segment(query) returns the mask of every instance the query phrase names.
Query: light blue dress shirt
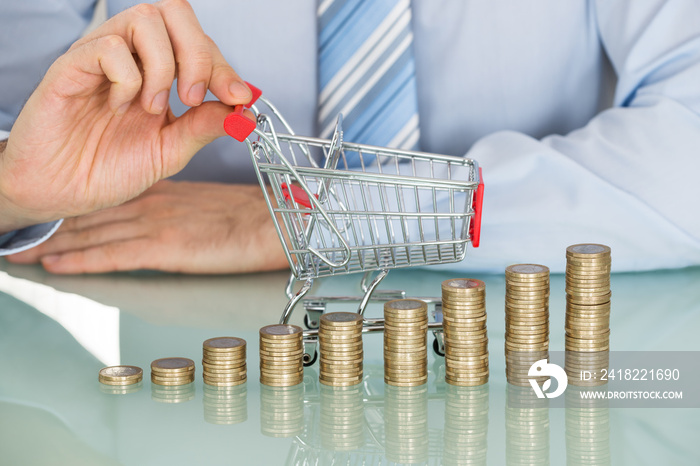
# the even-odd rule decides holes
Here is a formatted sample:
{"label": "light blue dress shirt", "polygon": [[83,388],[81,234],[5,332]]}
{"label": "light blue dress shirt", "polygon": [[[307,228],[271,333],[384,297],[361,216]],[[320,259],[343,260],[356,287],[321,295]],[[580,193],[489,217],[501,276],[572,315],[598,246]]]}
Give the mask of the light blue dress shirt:
{"label": "light blue dress shirt", "polygon": [[[679,267],[700,264],[700,182],[700,2],[684,0],[413,0],[415,44],[422,151],[472,157],[482,165],[486,184],[481,248],[470,250],[464,263],[449,268],[501,271],[508,263],[533,262],[548,264],[554,271],[563,270],[565,246],[580,242],[599,242],[612,246],[614,271]],[[316,0],[192,0],[192,4],[203,27],[241,76],[263,89],[300,134],[316,134]],[[31,2],[2,2],[0,10],[2,53],[0,57],[0,129],[9,129],[24,100],[54,58],[78,38],[94,9],[94,0],[35,0]],[[176,179],[240,182],[253,180],[252,165],[243,145],[225,137],[204,148]],[[137,2],[108,0],[111,15]],[[177,114],[185,110],[173,92],[171,102]]]}

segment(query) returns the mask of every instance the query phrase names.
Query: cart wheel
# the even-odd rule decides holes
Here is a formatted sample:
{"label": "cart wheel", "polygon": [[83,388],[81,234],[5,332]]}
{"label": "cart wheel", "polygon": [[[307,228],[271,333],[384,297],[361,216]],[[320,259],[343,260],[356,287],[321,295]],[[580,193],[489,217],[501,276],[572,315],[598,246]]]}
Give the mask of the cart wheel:
{"label": "cart wheel", "polygon": [[445,353],[441,351],[440,350],[439,343],[437,338],[434,338],[433,343],[433,349],[435,353],[439,356],[444,357],[445,355]]}
{"label": "cart wheel", "polygon": [[305,313],[303,320],[304,324],[307,329],[318,329],[320,325],[318,321],[316,320],[311,321],[309,315]]}
{"label": "cart wheel", "polygon": [[303,358],[303,365],[306,367],[312,366],[317,360],[318,358],[318,352],[314,351],[313,355],[307,354],[309,353],[304,353]]}

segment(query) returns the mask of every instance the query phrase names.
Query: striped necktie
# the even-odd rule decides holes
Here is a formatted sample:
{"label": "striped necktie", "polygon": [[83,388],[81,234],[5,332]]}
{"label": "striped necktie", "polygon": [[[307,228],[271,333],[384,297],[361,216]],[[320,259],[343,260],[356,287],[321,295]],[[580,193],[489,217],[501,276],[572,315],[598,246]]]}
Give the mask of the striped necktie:
{"label": "striped necktie", "polygon": [[327,139],[332,135],[338,112],[343,114],[344,141],[402,149],[417,149],[420,137],[416,88],[415,67],[413,52],[413,34],[411,28],[411,8],[409,0],[319,0],[318,10],[319,24],[319,114],[318,119],[320,136]]}

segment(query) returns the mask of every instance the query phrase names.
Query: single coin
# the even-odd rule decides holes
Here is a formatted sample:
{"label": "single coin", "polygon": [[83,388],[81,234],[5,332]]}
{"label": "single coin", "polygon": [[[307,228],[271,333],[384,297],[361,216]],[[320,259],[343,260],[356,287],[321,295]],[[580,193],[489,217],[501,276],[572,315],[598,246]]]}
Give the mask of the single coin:
{"label": "single coin", "polygon": [[601,244],[590,243],[586,244],[578,244],[572,245],[566,248],[566,253],[575,256],[605,255],[610,254],[611,250],[610,247]]}
{"label": "single coin", "polygon": [[326,313],[321,316],[320,320],[322,324],[327,324],[334,327],[339,326],[353,326],[362,325],[363,319],[361,315],[357,313],[343,312],[335,312],[331,313]]}
{"label": "single coin", "polygon": [[260,329],[260,334],[261,338],[277,340],[275,339],[286,339],[290,338],[294,336],[299,336],[303,335],[303,331],[301,327],[295,325],[279,324],[272,324],[264,327]]}
{"label": "single coin", "polygon": [[[123,384],[125,385],[138,383],[143,378],[143,370],[136,366],[110,366],[101,369],[99,372],[99,381],[106,384],[111,384],[107,382],[129,382]],[[111,385],[116,385],[112,383]]]}
{"label": "single coin", "polygon": [[506,273],[509,274],[523,275],[534,276],[547,276],[549,273],[549,268],[545,266],[537,264],[514,264],[506,267]]}
{"label": "single coin", "polygon": [[246,344],[246,341],[240,338],[234,337],[216,337],[204,341],[203,348],[208,351],[215,352],[228,352],[234,349],[245,348]]}
{"label": "single coin", "polygon": [[442,287],[443,291],[458,293],[470,293],[485,290],[485,284],[482,280],[467,278],[458,278],[456,279],[450,279],[442,282]]}
{"label": "single coin", "polygon": [[185,372],[194,370],[195,363],[191,359],[178,357],[173,357],[169,358],[164,358],[155,360],[151,364],[151,369],[158,372],[165,372],[169,373],[174,372]]}

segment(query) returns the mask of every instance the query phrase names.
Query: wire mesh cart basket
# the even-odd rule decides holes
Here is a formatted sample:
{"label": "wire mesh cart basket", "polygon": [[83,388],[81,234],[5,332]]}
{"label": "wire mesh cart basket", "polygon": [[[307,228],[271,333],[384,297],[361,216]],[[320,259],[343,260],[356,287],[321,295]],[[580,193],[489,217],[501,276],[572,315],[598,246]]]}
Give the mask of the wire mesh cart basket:
{"label": "wire mesh cart basket", "polygon": [[[239,106],[225,119],[224,128],[228,134],[247,145],[265,200],[291,269],[291,275],[286,291],[290,299],[281,316],[280,323],[288,323],[295,306],[304,299],[306,310],[304,340],[307,346],[305,364],[314,362],[318,319],[328,303],[358,301],[357,312],[363,315],[370,299],[387,300],[405,298],[405,292],[374,292],[391,269],[458,262],[464,259],[468,243],[478,248],[484,185],[478,163],[472,159],[351,143],[343,141],[342,118],[340,114],[331,140],[296,135],[279,111],[251,85],[254,97],[246,107],[253,110],[255,121],[244,116],[244,106]],[[363,295],[358,297],[304,298],[316,278],[365,272],[361,282]],[[440,298],[422,298],[435,305],[430,327],[437,335],[441,330]],[[365,319],[365,332],[383,331],[382,319]],[[262,102],[269,113],[262,113],[257,104]],[[300,289],[294,293],[295,281],[303,281]],[[442,348],[440,338],[436,349]]]}

